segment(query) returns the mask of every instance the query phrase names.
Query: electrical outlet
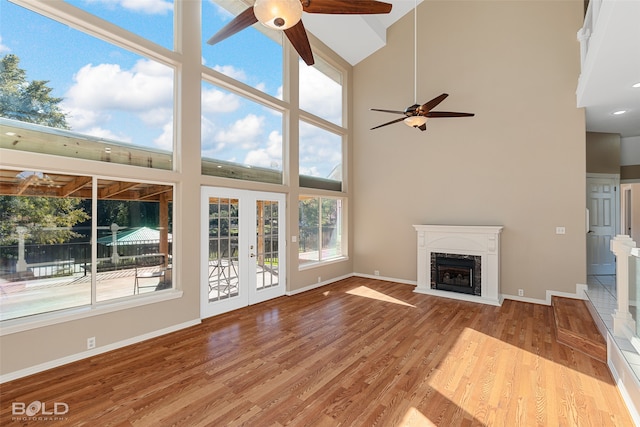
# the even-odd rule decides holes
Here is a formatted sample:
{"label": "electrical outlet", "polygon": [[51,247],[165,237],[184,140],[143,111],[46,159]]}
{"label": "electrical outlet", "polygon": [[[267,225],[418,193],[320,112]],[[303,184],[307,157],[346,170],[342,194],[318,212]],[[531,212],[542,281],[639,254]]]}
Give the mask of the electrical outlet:
{"label": "electrical outlet", "polygon": [[518,289],[518,296],[524,296],[524,290],[522,289]]}
{"label": "electrical outlet", "polygon": [[565,227],[563,227],[559,226],[561,227],[556,227],[556,234],[565,234],[566,232],[566,231]]}
{"label": "electrical outlet", "polygon": [[380,274],[379,270],[375,270],[374,273],[375,276],[379,276]]}
{"label": "electrical outlet", "polygon": [[87,338],[87,349],[92,349],[96,347],[96,338],[94,337],[89,337],[91,338]]}

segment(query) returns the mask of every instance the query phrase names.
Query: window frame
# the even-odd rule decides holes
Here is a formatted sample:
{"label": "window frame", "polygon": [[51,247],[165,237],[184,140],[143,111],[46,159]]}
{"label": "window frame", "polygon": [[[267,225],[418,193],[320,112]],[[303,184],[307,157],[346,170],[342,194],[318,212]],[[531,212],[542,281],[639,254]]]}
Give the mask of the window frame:
{"label": "window frame", "polygon": [[[347,219],[347,198],[343,196],[323,195],[313,194],[307,193],[303,194],[301,193],[298,198],[298,212],[300,208],[300,202],[306,199],[318,199],[318,210],[319,214],[317,227],[318,231],[318,260],[311,261],[304,263],[300,263],[300,250],[298,245],[297,259],[298,261],[298,270],[302,271],[334,263],[345,261],[349,259],[347,242],[348,236],[345,232],[346,228],[345,226]],[[335,256],[324,259],[322,256],[323,251],[322,244],[322,233],[323,229],[322,218],[322,200],[335,200],[340,202],[339,211],[339,218],[336,225],[340,230],[340,255]],[[300,235],[300,218],[299,216],[298,226]],[[302,239],[299,237],[299,245]]]}
{"label": "window frame", "polygon": [[[37,168],[36,172],[40,172],[44,174],[61,174],[77,176],[91,177],[92,194],[91,199],[92,212],[90,213],[91,219],[90,243],[91,265],[90,294],[90,303],[58,310],[48,311],[0,321],[0,336],[44,326],[103,314],[111,312],[182,297],[182,290],[178,288],[176,280],[172,280],[172,287],[167,289],[96,301],[98,284],[96,276],[97,266],[97,243],[98,214],[97,210],[98,198],[98,181],[103,180],[144,184],[171,186],[174,201],[176,193],[176,182],[157,180],[140,179],[129,177],[119,177],[77,172],[70,172],[66,170],[56,170],[45,168]],[[3,165],[2,169],[14,171],[18,173],[24,171],[25,168]],[[175,218],[176,205],[173,201],[170,215]],[[172,251],[171,256],[179,263],[180,256]],[[179,238],[172,229],[174,243]]]}

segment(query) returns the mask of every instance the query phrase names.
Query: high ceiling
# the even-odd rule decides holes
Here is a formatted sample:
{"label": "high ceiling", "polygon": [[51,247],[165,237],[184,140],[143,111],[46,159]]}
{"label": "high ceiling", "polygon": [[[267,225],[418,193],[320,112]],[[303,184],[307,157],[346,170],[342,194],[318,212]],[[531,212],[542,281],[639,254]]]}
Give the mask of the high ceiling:
{"label": "high ceiling", "polygon": [[[619,133],[623,137],[640,136],[640,88],[631,87],[640,80],[640,0],[604,0],[599,15],[597,31],[591,37],[591,57],[583,71],[583,77],[578,92],[578,106],[586,108],[587,130],[594,132]],[[385,45],[387,28],[414,8],[414,0],[385,0],[393,5],[392,12],[387,15],[358,15],[354,16],[336,15],[304,14],[304,22],[307,29],[353,66]],[[626,110],[625,114],[613,115],[612,112]],[[576,50],[580,47],[576,37]],[[580,28],[575,28],[576,34]]]}

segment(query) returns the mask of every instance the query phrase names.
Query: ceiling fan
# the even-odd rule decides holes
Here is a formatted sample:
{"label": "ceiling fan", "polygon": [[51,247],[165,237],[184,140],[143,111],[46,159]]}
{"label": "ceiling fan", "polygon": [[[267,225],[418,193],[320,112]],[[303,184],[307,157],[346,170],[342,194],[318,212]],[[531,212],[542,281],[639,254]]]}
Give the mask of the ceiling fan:
{"label": "ceiling fan", "polygon": [[303,11],[308,13],[331,14],[385,14],[391,11],[392,5],[384,2],[371,0],[256,0],[254,6],[248,8],[242,12],[210,38],[206,43],[213,45],[242,30],[258,22],[270,28],[282,30],[298,53],[307,65],[314,65],[314,60],[309,41],[301,19]]}
{"label": "ceiling fan", "polygon": [[408,107],[403,111],[380,109],[370,109],[376,111],[397,114],[401,114],[405,116],[371,128],[372,130],[402,121],[407,125],[424,131],[426,130],[426,123],[429,118],[456,117],[469,117],[474,116],[474,113],[451,112],[441,111],[432,111],[432,109],[442,102],[449,95],[444,93],[421,105],[417,103],[417,0],[415,0],[414,17],[414,104]]}

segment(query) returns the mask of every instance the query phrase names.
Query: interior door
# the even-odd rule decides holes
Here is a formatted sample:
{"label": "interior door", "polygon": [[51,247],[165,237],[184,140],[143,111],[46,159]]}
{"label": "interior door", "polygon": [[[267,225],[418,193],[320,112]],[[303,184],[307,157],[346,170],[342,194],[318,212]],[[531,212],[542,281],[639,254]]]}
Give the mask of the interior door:
{"label": "interior door", "polygon": [[617,231],[618,205],[617,179],[608,177],[587,177],[587,204],[589,212],[589,229],[587,235],[587,274],[594,275],[615,275],[615,257],[610,249],[610,241],[614,238]]}
{"label": "interior door", "polygon": [[201,306],[201,318],[219,314],[284,295],[286,284],[284,273],[285,251],[285,196],[282,194],[209,187],[203,187],[202,192],[202,232],[205,238],[201,250],[202,261]]}

